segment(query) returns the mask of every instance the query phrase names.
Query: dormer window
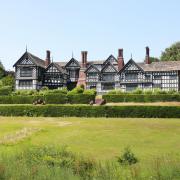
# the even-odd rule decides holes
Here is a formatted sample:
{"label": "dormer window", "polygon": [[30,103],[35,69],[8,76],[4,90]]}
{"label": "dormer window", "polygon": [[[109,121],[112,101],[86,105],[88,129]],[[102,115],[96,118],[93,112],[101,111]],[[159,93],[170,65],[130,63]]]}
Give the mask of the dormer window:
{"label": "dormer window", "polygon": [[29,67],[22,67],[20,70],[20,77],[32,77],[32,75],[33,69]]}

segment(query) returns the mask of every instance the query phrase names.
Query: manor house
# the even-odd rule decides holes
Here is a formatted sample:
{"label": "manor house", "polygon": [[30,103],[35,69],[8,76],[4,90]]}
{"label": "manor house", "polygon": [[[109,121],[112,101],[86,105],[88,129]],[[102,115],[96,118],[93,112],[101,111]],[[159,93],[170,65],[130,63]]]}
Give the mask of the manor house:
{"label": "manor house", "polygon": [[50,89],[65,87],[72,89],[78,85],[84,84],[86,89],[96,89],[99,94],[102,94],[111,90],[116,89],[120,89],[124,91],[131,91],[137,88],[146,89],[151,89],[158,88],[164,90],[174,90],[179,91],[180,87],[180,61],[174,61],[150,62],[149,48],[146,47],[145,61],[141,62],[136,62],[131,58],[125,65],[123,55],[123,49],[119,49],[117,58],[112,55],[103,60],[97,60],[93,61],[88,59],[88,51],[81,51],[81,62],[72,57],[69,61],[55,62],[51,62],[51,55],[49,49],[46,53],[46,57],[45,60],[41,59],[38,57],[26,51],[18,61],[14,64],[15,70],[15,89],[19,90],[22,89],[40,89],[44,86],[46,86]]}

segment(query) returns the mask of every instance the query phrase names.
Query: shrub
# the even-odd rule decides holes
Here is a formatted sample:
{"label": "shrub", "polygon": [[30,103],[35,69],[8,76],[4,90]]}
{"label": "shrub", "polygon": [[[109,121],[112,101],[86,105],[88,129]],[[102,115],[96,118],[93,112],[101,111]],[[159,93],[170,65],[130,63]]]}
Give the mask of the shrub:
{"label": "shrub", "polygon": [[167,94],[168,91],[162,90],[158,88],[154,89],[153,90],[153,94],[157,95],[162,94]]}
{"label": "shrub", "polygon": [[143,94],[143,90],[139,88],[138,88],[134,90],[130,93],[133,94]]}
{"label": "shrub", "polygon": [[78,175],[84,179],[88,179],[92,176],[92,172],[95,168],[96,164],[93,160],[86,158],[82,156],[78,156],[74,153],[68,150],[66,146],[65,146],[61,148],[52,146],[36,147],[37,146],[34,147],[29,149],[22,153],[18,158],[21,162],[22,160],[22,158],[26,160],[28,164],[32,164],[30,165],[36,164],[40,165],[41,164],[47,165],[50,168],[56,167],[63,168],[67,168],[72,169],[73,173]]}
{"label": "shrub", "polygon": [[3,86],[5,87],[1,87],[0,90],[0,96],[5,95],[10,95],[12,92],[12,87],[10,86]]}
{"label": "shrub", "polygon": [[152,94],[153,94],[153,91],[150,89],[146,89],[142,92],[145,94],[149,94],[147,95]]}
{"label": "shrub", "polygon": [[33,95],[38,94],[37,90],[16,90],[16,91],[11,94],[13,95]]}
{"label": "shrub", "polygon": [[41,91],[46,91],[50,89],[46,86],[43,86],[41,89]]}
{"label": "shrub", "polygon": [[15,81],[14,77],[12,75],[8,75],[3,78],[2,79],[2,85],[5,86],[11,86],[9,87],[13,88]]}
{"label": "shrub", "polygon": [[117,94],[116,90],[109,90],[111,91],[107,92],[108,95],[111,94],[109,95],[113,94]]}
{"label": "shrub", "polygon": [[139,161],[138,160],[135,156],[134,153],[132,153],[129,147],[126,147],[122,155],[123,156],[118,157],[118,162],[122,165],[130,165],[135,164]]}
{"label": "shrub", "polygon": [[115,94],[124,94],[127,93],[122,91],[122,90],[112,90],[107,93],[108,95]]}
{"label": "shrub", "polygon": [[83,85],[82,83],[79,87],[83,89],[85,89],[84,83]]}
{"label": "shrub", "polygon": [[83,94],[93,95],[97,95],[95,94],[97,93],[95,89],[92,89],[88,90],[84,90]]}
{"label": "shrub", "polygon": [[58,93],[67,94],[68,92],[67,88],[64,88],[60,89],[55,89],[51,91],[54,93]]}
{"label": "shrub", "polygon": [[67,93],[68,95],[72,95],[81,94],[84,92],[84,89],[79,86],[77,86],[77,87]]}

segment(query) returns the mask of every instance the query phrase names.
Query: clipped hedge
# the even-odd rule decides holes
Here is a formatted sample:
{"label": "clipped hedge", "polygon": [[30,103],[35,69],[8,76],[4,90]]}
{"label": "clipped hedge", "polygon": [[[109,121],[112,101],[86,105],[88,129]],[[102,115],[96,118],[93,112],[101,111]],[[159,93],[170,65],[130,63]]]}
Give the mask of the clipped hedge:
{"label": "clipped hedge", "polygon": [[68,101],[68,103],[73,104],[89,104],[90,101],[94,101],[95,99],[95,95],[89,94],[69,94],[67,95]]}
{"label": "clipped hedge", "polygon": [[180,106],[100,106],[78,105],[44,105],[40,106],[30,105],[1,105],[0,108],[0,115],[3,116],[34,116],[55,117],[61,117],[65,116],[70,117],[120,117],[141,118],[180,118]]}
{"label": "clipped hedge", "polygon": [[180,94],[159,94],[155,95],[151,94],[118,94],[120,95],[116,94],[105,94],[107,95],[103,95],[103,99],[105,99],[107,103],[108,102],[169,102],[173,101],[180,102]]}
{"label": "clipped hedge", "polygon": [[31,104],[36,100],[45,98],[42,96],[23,96],[17,95],[19,96],[0,96],[0,104]]}
{"label": "clipped hedge", "polygon": [[0,96],[0,104],[31,104],[36,100],[40,99],[44,101],[45,101],[46,104],[64,104],[68,103],[73,104],[89,104],[89,102],[95,99],[95,95],[86,94],[68,95],[60,93],[54,93],[54,94],[36,95],[23,95],[5,96]]}
{"label": "clipped hedge", "polygon": [[68,99],[66,95],[64,94],[56,93],[58,94],[50,94],[44,95],[44,99],[47,105],[48,104],[66,104],[68,101]]}

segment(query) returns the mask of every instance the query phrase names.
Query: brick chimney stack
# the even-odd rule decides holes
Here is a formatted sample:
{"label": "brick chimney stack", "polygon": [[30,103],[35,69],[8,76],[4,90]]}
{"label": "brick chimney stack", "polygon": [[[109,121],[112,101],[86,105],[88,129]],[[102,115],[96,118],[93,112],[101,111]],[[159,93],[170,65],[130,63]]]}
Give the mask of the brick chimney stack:
{"label": "brick chimney stack", "polygon": [[50,57],[50,51],[48,50],[47,49],[46,54],[45,66],[48,67],[51,62]]}
{"label": "brick chimney stack", "polygon": [[124,64],[123,51],[123,49],[118,49],[118,70],[121,70],[123,68]]}
{"label": "brick chimney stack", "polygon": [[87,64],[87,56],[88,52],[87,51],[83,51],[81,52],[82,58],[82,68],[86,68]]}
{"label": "brick chimney stack", "polygon": [[146,48],[146,55],[145,60],[146,64],[150,64],[150,50],[148,46]]}
{"label": "brick chimney stack", "polygon": [[83,51],[81,52],[82,60],[81,67],[79,71],[79,78],[77,84],[77,86],[82,85],[84,85],[84,88],[86,88],[86,75],[84,71],[86,70],[87,64],[87,56],[88,52],[87,51]]}

